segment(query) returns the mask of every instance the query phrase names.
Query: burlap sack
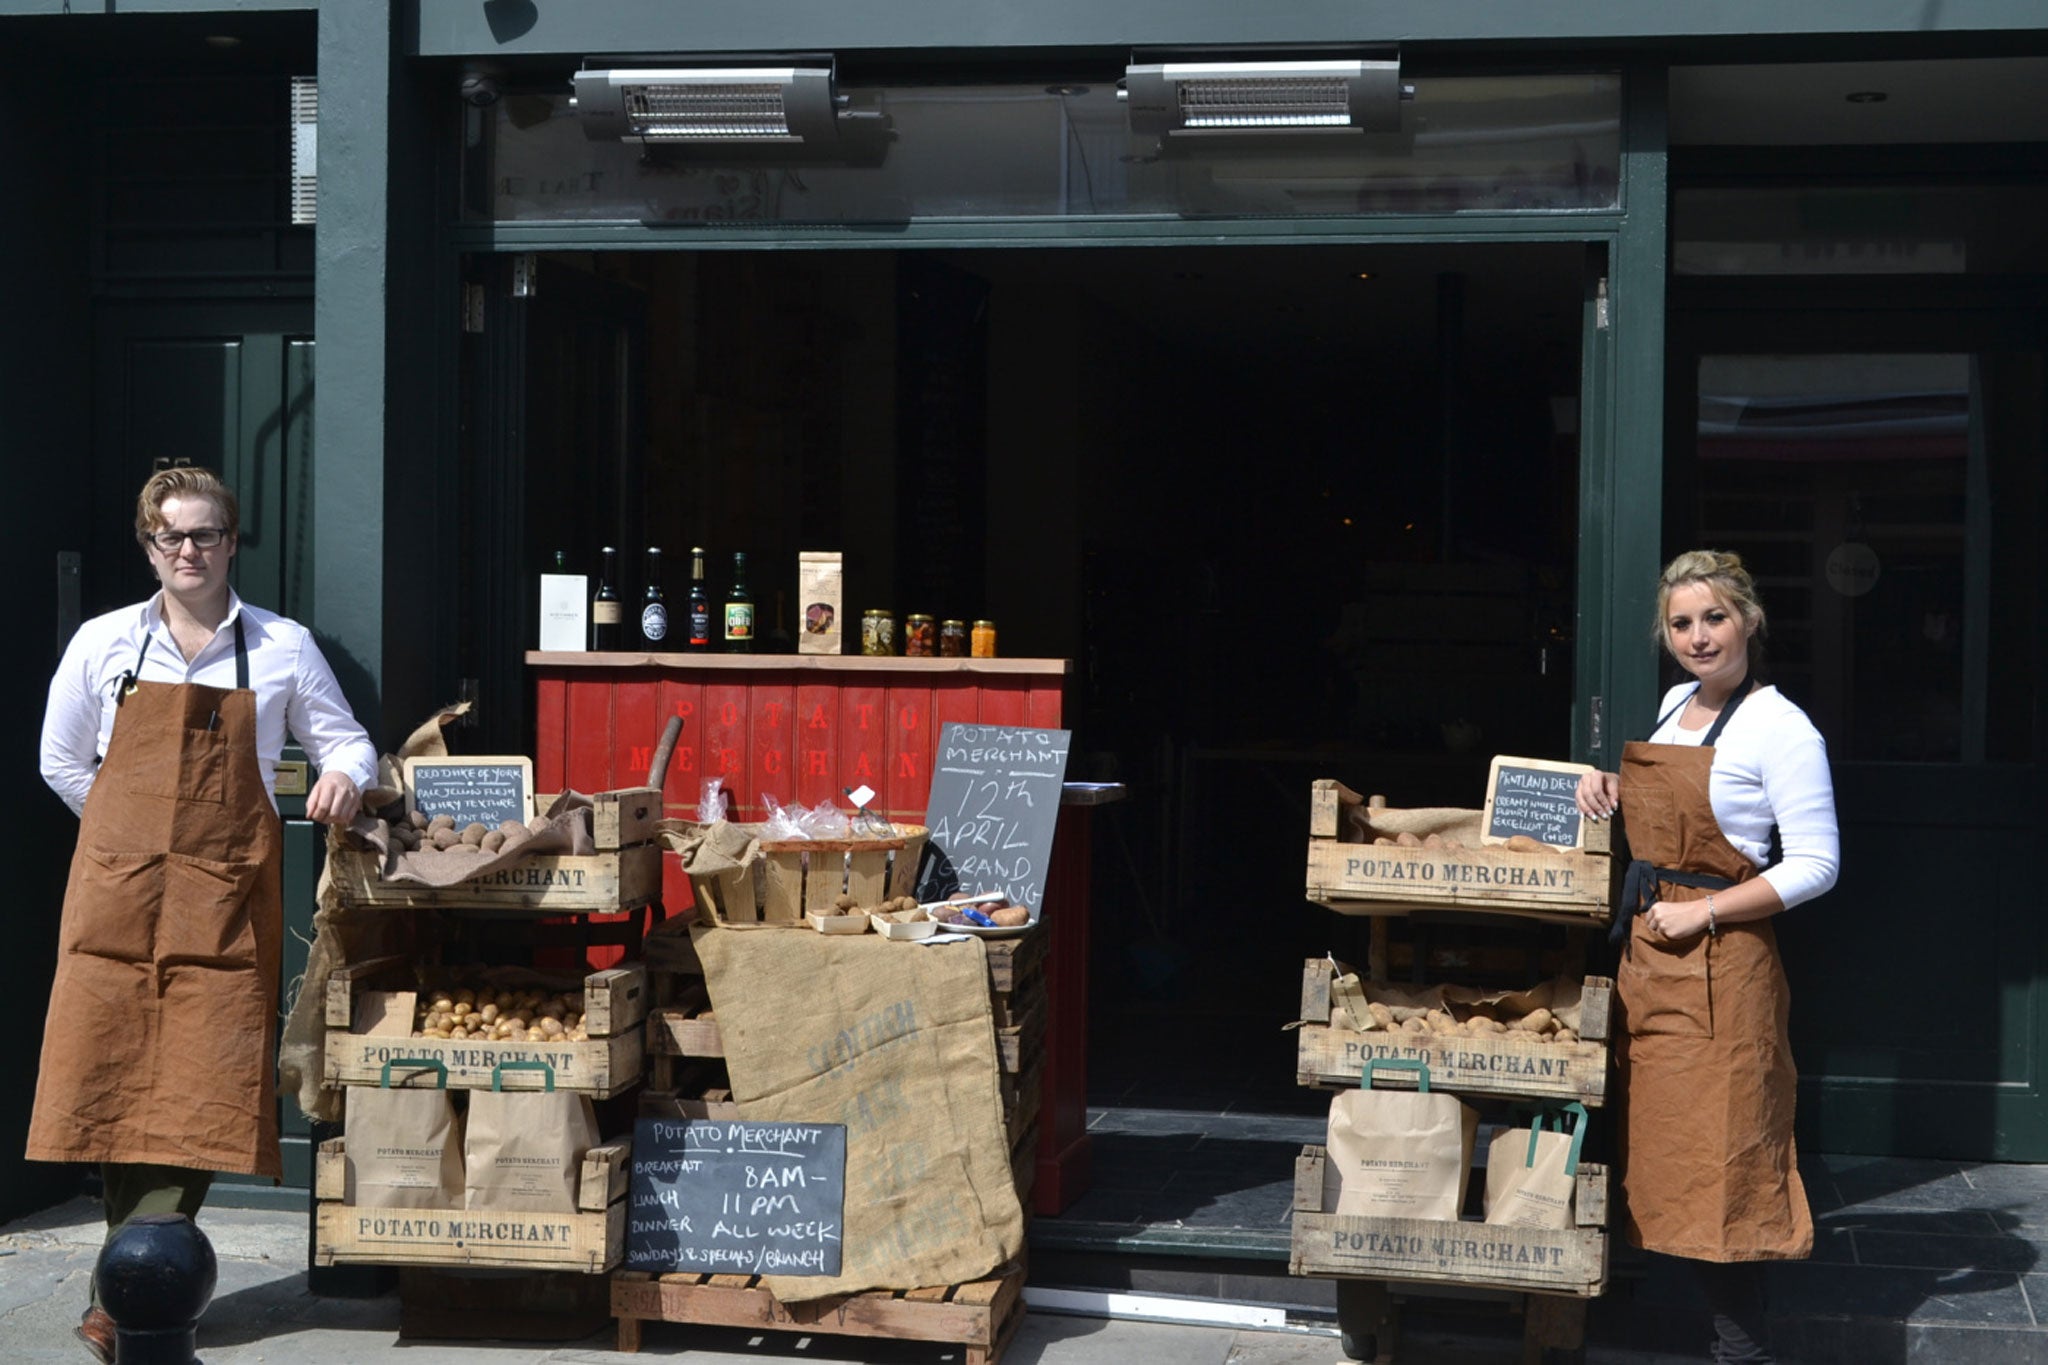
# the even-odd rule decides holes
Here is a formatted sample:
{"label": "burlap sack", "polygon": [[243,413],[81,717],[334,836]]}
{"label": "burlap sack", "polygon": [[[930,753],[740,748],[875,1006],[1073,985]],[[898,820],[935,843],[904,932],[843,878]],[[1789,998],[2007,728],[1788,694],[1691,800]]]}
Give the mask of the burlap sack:
{"label": "burlap sack", "polygon": [[[1429,1092],[1427,1064],[1409,1060],[1374,1060],[1364,1068],[1360,1088],[1335,1095],[1328,1115],[1323,1210],[1343,1214],[1446,1220],[1457,1220],[1463,1207],[1478,1114],[1454,1096]],[[1419,1073],[1417,1091],[1372,1089],[1375,1070],[1407,1069]]]}
{"label": "burlap sack", "polygon": [[[1579,1161],[1587,1125],[1587,1111],[1575,1101],[1548,1113],[1538,1112],[1528,1128],[1507,1129],[1489,1144],[1484,1197],[1484,1221],[1490,1224],[1568,1229],[1574,1224],[1573,1198]],[[1563,1131],[1566,1116],[1576,1120],[1569,1134]]]}
{"label": "burlap sack", "polygon": [[[539,1214],[574,1214],[577,1210],[577,1187],[583,1155],[600,1141],[594,1106],[588,1095],[554,1089],[552,1071],[545,1062],[507,1063],[494,1070],[492,1090],[470,1093],[464,1143],[465,1208],[515,1211]],[[502,1091],[498,1073],[509,1067],[533,1067],[549,1072],[544,1091]]]}
{"label": "burlap sack", "polygon": [[796,929],[699,926],[691,930],[723,1041],[734,1098],[745,1120],[844,1123],[848,1131],[841,1275],[834,1277],[768,1276],[763,1282],[780,1300],[792,1302],[876,1288],[906,1290],[978,1279],[1021,1253],[1025,1231],[1005,1137],[984,945],[978,939],[926,948],[893,943],[876,936],[828,936]]}
{"label": "burlap sack", "polygon": [[[450,1209],[461,1197],[464,1182],[462,1125],[446,1085],[446,1068],[423,1059],[413,1063],[393,1061],[385,1066],[383,1086],[350,1088],[346,1108],[345,1143],[345,1203],[362,1208]],[[437,1069],[441,1085],[436,1088],[389,1088],[414,1068]]]}

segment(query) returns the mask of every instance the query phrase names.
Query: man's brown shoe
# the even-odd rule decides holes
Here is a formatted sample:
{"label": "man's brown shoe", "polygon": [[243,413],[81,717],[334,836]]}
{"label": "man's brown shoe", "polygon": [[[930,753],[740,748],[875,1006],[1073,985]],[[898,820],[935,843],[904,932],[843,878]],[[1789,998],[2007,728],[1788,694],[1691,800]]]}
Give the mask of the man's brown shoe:
{"label": "man's brown shoe", "polygon": [[115,1325],[110,1316],[95,1304],[85,1311],[74,1333],[103,1365],[112,1365],[115,1358]]}

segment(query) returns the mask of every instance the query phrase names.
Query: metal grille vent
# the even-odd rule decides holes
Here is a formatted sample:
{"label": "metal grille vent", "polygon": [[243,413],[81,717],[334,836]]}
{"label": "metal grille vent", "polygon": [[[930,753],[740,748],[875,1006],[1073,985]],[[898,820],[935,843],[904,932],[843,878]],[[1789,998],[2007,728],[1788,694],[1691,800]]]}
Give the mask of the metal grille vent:
{"label": "metal grille vent", "polygon": [[314,225],[317,217],[317,124],[318,105],[317,78],[308,76],[290,78],[291,170],[291,222],[295,225]]}

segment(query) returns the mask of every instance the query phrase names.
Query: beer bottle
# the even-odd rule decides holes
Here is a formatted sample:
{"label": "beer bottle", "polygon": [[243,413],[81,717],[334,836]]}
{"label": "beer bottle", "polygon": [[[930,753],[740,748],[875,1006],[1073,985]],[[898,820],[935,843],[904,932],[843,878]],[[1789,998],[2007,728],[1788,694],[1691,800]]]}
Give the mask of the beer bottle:
{"label": "beer bottle", "polygon": [[724,646],[727,652],[752,652],[755,642],[755,611],[752,596],[746,584],[746,556],[744,552],[734,552],[732,582],[723,605],[723,630]]}
{"label": "beer bottle", "polygon": [[693,651],[708,651],[713,647],[712,626],[713,616],[705,576],[705,552],[703,547],[693,547],[691,579],[688,595],[688,648]]}
{"label": "beer bottle", "polygon": [[640,631],[643,641],[651,647],[659,646],[668,635],[668,613],[661,581],[661,550],[657,547],[649,547],[647,551],[646,584],[640,623]]}

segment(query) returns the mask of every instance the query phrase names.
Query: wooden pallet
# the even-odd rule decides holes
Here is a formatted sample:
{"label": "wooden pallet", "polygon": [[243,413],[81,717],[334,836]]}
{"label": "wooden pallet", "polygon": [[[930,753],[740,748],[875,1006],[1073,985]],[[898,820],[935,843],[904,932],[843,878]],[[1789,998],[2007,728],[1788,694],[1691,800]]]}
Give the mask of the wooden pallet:
{"label": "wooden pallet", "polygon": [[1023,1265],[1016,1263],[986,1278],[955,1285],[897,1291],[877,1290],[785,1305],[760,1284],[759,1277],[668,1274],[621,1271],[612,1276],[612,1311],[618,1322],[618,1351],[629,1354],[641,1349],[643,1324],[650,1321],[778,1330],[940,1343],[963,1348],[963,1365],[995,1365],[1023,1318]]}

